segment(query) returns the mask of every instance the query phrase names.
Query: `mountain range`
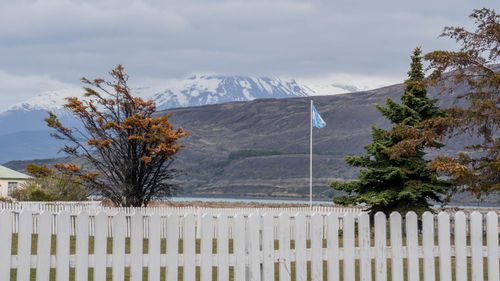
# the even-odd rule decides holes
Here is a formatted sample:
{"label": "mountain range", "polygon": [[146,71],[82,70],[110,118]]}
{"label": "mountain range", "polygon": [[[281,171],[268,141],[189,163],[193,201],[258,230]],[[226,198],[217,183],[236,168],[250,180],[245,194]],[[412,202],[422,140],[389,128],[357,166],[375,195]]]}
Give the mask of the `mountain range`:
{"label": "mountain range", "polygon": [[[363,146],[371,142],[371,125],[389,128],[390,124],[375,108],[375,104],[384,104],[387,96],[398,102],[405,85],[399,84],[378,89],[344,94],[309,97],[302,96],[305,91],[293,97],[283,99],[268,98],[191,107],[175,108],[157,112],[158,115],[173,113],[170,119],[174,125],[181,126],[192,134],[182,141],[187,146],[178,153],[174,166],[185,171],[186,175],[175,180],[179,187],[178,193],[182,195],[219,197],[224,196],[234,197],[238,196],[306,198],[309,190],[309,144],[310,100],[313,99],[316,107],[327,124],[325,128],[313,130],[313,185],[315,198],[325,198],[337,195],[328,185],[334,179],[348,180],[356,177],[359,171],[347,165],[343,159],[347,155],[364,153]],[[439,98],[438,105],[442,107],[448,107],[454,104],[456,96],[463,94],[468,90],[464,85],[459,85],[454,88],[453,94],[443,93],[437,88],[429,88],[429,96]],[[441,154],[455,155],[464,145],[472,141],[468,136],[447,140],[445,147],[439,150],[429,151],[429,157]],[[27,162],[21,161],[14,161],[5,165],[21,171]],[[468,195],[454,197],[455,201],[470,204],[475,200]],[[485,201],[498,204],[499,197],[489,196]],[[39,161],[39,163],[51,163],[65,159]]]}
{"label": "mountain range", "polygon": [[[181,107],[188,107],[236,101],[248,101],[265,98],[275,98],[304,97],[315,91],[298,83],[294,80],[285,80],[277,78],[244,76],[202,75],[195,75],[185,79],[172,81],[167,89],[155,91],[149,88],[136,88],[132,89],[133,94],[155,102],[159,110]],[[47,111],[51,111],[58,115],[63,124],[69,127],[76,127],[80,125],[63,106],[66,102],[65,97],[73,97],[84,98],[82,89],[73,88],[57,91],[43,92],[23,102],[12,106],[0,112],[0,163],[12,160],[19,160],[56,157],[58,150],[62,143],[50,137],[50,131],[43,120],[48,116]]]}

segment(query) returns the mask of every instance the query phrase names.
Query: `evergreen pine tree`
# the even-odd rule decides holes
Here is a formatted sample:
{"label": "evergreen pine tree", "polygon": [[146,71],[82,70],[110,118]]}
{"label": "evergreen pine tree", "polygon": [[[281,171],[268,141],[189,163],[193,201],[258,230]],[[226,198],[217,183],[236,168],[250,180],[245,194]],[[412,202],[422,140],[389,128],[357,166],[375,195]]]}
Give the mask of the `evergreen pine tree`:
{"label": "evergreen pine tree", "polygon": [[430,200],[442,203],[442,196],[448,189],[450,183],[438,179],[436,174],[427,168],[429,161],[424,158],[426,148],[441,148],[443,144],[435,142],[431,144],[417,146],[412,153],[394,155],[390,150],[401,141],[412,137],[405,134],[401,128],[411,127],[422,121],[441,116],[445,114],[440,108],[435,105],[436,100],[430,100],[426,95],[426,89],[423,81],[424,77],[420,47],[416,48],[413,53],[411,67],[408,73],[409,78],[405,82],[406,87],[401,98],[402,105],[387,97],[385,107],[377,105],[378,110],[394,124],[391,130],[386,130],[372,126],[372,133],[373,143],[363,147],[369,155],[359,156],[348,156],[344,159],[350,166],[362,168],[358,180],[349,182],[334,182],[330,185],[337,190],[347,191],[348,195],[334,198],[335,203],[344,205],[355,204],[365,204],[370,207],[368,211],[372,214],[381,211],[387,214],[397,211],[403,214],[409,211],[414,211],[420,214],[430,209]]}

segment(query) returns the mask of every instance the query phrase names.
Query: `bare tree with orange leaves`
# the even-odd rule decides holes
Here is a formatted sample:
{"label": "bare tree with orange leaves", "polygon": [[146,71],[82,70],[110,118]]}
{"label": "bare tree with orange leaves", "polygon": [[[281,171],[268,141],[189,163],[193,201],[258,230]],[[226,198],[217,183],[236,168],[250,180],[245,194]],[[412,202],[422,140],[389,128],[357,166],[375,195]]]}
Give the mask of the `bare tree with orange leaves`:
{"label": "bare tree with orange leaves", "polygon": [[172,196],[175,187],[170,180],[181,173],[171,167],[177,152],[185,146],[176,142],[189,134],[179,127],[175,128],[169,121],[170,115],[155,117],[156,107],[153,101],[145,101],[140,98],[132,96],[130,89],[127,85],[128,77],[124,72],[123,66],[119,65],[109,73],[113,79],[109,81],[100,78],[91,80],[82,77],[86,99],[79,99],[75,97],[68,98],[65,105],[82,124],[83,129],[68,128],[62,125],[55,114],[49,112],[49,118],[45,119],[48,126],[56,130],[53,136],[69,143],[61,150],[70,155],[78,158],[91,165],[91,170],[85,170],[73,164],[58,165],[58,169],[77,175],[93,193],[104,197],[112,201],[116,206],[145,206],[154,198]]}

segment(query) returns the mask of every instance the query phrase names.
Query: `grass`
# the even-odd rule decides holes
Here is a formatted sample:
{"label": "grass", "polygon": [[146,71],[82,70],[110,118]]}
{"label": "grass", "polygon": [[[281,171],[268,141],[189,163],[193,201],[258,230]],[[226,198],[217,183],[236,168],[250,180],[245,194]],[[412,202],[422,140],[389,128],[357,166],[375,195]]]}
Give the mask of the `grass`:
{"label": "grass", "polygon": [[[70,236],[70,253],[75,255],[76,249],[76,236]],[[31,253],[36,255],[38,241],[36,233],[32,237],[32,242]],[[13,234],[12,239],[12,255],[17,254],[17,234]],[[51,253],[53,256],[56,252],[56,237],[54,234],[51,239]],[[94,254],[94,236],[89,237],[89,254]],[[436,280],[439,281],[439,258],[435,258],[435,268]],[[391,281],[391,260],[387,259],[387,272],[388,280]],[[359,260],[355,261],[356,271],[355,281],[360,279],[359,273],[360,269]],[[295,263],[292,261],[290,270],[291,279],[295,281]],[[107,253],[112,254],[112,238],[108,238],[107,243]],[[161,239],[161,254],[166,254],[166,239]],[[468,268],[468,279],[471,280],[471,258],[467,258]],[[323,275],[325,281],[327,277],[327,262],[323,261]],[[279,264],[275,262],[275,279],[279,281]],[[143,239],[143,252],[148,253],[148,239]],[[126,238],[125,252],[130,254],[130,239]],[[407,271],[406,259],[403,260],[404,270],[404,280],[408,280]],[[343,262],[340,260],[339,272],[340,276],[340,280],[343,280]],[[229,273],[229,280],[234,281],[234,269],[230,266]],[[423,280],[423,260],[420,258],[420,279]],[[217,281],[217,268],[213,266],[212,275],[212,279]],[[10,280],[16,280],[16,269],[11,269]],[[163,266],[160,271],[161,276],[161,280],[165,280],[166,269]],[[130,269],[125,267],[125,280],[130,280]],[[455,279],[455,260],[452,256],[452,271],[453,279]],[[148,272],[147,268],[143,268],[143,280],[148,280]],[[50,281],[55,280],[55,269],[50,269]],[[178,267],[178,280],[183,280],[182,271],[182,267]],[[75,280],[75,271],[73,267],[70,270],[70,280]],[[196,253],[200,253],[200,240],[196,239]],[[112,280],[111,268],[107,268],[107,280]],[[374,270],[376,261],[372,260],[372,279],[374,280],[375,273]],[[36,278],[36,270],[32,269],[30,279],[34,281]],[[179,253],[183,253],[183,241],[179,239]],[[233,253],[233,241],[229,239],[229,253]],[[196,266],[196,279],[200,281],[200,268]],[[213,253],[217,253],[217,243],[215,239],[213,241]],[[484,271],[485,281],[487,278],[487,273],[486,266],[487,262],[484,258]],[[89,280],[93,280],[93,269],[89,267]],[[308,280],[310,280],[311,265],[308,261]],[[275,239],[274,249],[278,251],[279,243]],[[291,249],[295,248],[293,239],[290,244]],[[339,239],[339,247],[342,247],[342,239]],[[310,239],[307,242],[307,248],[310,248]],[[324,240],[323,245],[326,249],[326,240]],[[388,240],[386,245],[390,245],[390,240]],[[375,244],[372,238],[372,246]],[[403,245],[406,243],[403,238]],[[453,245],[453,236],[451,242]]]}

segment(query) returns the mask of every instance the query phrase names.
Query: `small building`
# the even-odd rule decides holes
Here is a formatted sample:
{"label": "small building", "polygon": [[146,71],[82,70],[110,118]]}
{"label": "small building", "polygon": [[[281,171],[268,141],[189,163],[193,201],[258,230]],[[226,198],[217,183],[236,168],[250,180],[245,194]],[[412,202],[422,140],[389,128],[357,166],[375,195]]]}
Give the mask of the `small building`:
{"label": "small building", "polygon": [[14,190],[18,188],[29,179],[32,177],[8,168],[0,165],[0,197],[8,197],[10,193]]}

